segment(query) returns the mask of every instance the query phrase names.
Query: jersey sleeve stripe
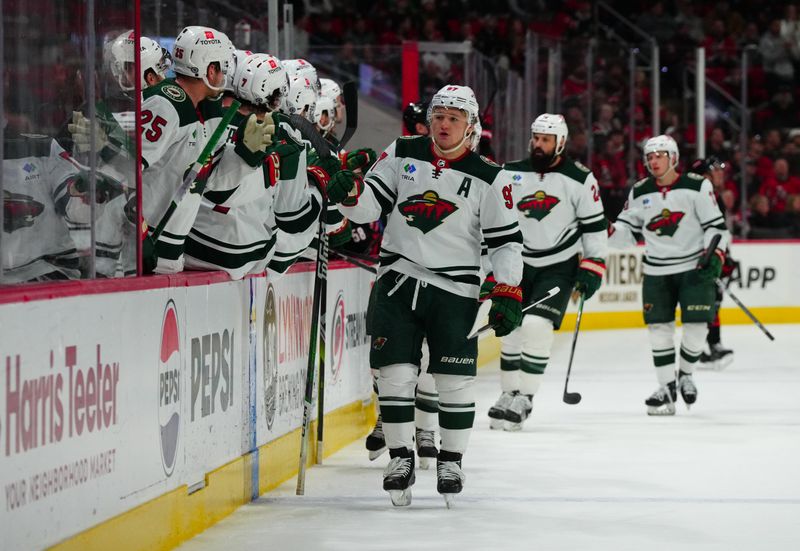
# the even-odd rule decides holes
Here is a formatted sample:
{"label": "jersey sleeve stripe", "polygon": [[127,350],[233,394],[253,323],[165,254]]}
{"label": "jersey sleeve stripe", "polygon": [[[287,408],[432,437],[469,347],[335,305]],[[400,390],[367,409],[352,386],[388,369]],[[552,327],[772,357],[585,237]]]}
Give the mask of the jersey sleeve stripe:
{"label": "jersey sleeve stripe", "polygon": [[394,204],[394,200],[391,200],[384,196],[377,184],[373,184],[370,180],[366,180],[365,183],[372,191],[381,209],[383,215],[388,215],[392,210]]}
{"label": "jersey sleeve stripe", "polygon": [[583,233],[588,233],[603,232],[607,230],[607,222],[605,218],[601,219],[591,223],[580,223],[580,228]]}
{"label": "jersey sleeve stripe", "polygon": [[516,229],[520,226],[516,221],[512,223],[505,226],[494,228],[483,228],[482,231],[484,235],[495,233],[508,232]]}
{"label": "jersey sleeve stripe", "polygon": [[486,237],[486,242],[488,249],[496,249],[510,243],[523,243],[523,239],[521,231],[518,228],[514,233],[496,237]]}
{"label": "jersey sleeve stripe", "polygon": [[393,203],[397,199],[397,195],[377,176],[372,174],[365,179],[366,183],[374,183],[378,187],[374,187],[374,189],[378,190],[388,199]]}
{"label": "jersey sleeve stripe", "polygon": [[618,217],[616,221],[624,224],[630,228],[635,231],[640,232],[642,227],[641,225],[636,225],[621,217]]}

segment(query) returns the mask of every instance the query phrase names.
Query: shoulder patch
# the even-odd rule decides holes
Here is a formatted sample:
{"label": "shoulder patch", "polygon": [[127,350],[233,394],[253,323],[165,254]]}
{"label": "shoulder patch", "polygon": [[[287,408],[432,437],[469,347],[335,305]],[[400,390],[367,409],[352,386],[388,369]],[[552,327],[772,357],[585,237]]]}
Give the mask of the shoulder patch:
{"label": "shoulder patch", "polygon": [[488,158],[482,155],[480,155],[480,159],[482,160],[491,166],[498,167],[500,167],[500,165]]}
{"label": "shoulder patch", "polygon": [[162,87],[162,92],[167,96],[173,100],[177,102],[183,102],[187,97],[185,91],[177,85],[167,84]]}
{"label": "shoulder patch", "polygon": [[578,169],[587,173],[591,172],[589,168],[584,165],[580,162],[576,160],[575,162],[574,160],[574,164]]}

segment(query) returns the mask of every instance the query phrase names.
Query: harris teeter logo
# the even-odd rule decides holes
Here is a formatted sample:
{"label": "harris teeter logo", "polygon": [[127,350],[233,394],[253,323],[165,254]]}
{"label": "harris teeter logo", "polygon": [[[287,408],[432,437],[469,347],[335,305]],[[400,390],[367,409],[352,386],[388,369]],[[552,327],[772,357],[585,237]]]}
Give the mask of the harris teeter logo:
{"label": "harris teeter logo", "polygon": [[544,190],[539,190],[532,194],[524,197],[517,203],[517,208],[524,213],[526,217],[535,219],[540,221],[551,212],[554,207],[560,202],[560,199],[554,196],[547,195]]}
{"label": "harris teeter logo", "polygon": [[407,223],[411,226],[420,229],[423,233],[427,233],[440,225],[443,221],[457,210],[456,204],[439,197],[435,191],[429,190],[422,194],[410,196],[407,200],[398,205],[398,210],[405,218]]}
{"label": "harris teeter logo", "polygon": [[674,235],[685,213],[678,211],[671,211],[667,209],[663,209],[661,213],[652,218],[646,226],[646,229],[660,236],[666,236],[670,237]]}

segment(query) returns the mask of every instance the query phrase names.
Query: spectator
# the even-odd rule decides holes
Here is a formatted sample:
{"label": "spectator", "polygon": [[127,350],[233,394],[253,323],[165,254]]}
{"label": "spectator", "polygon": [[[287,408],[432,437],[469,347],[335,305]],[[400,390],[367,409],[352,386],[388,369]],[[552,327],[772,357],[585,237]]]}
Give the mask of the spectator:
{"label": "spectator", "polygon": [[775,92],[780,84],[792,84],[794,79],[794,69],[788,44],[780,35],[781,22],[777,19],[772,19],[768,29],[762,36],[760,43],[760,50],[767,79],[767,87],[771,94]]}
{"label": "spectator", "polygon": [[800,20],[798,20],[797,7],[793,4],[788,4],[785,9],[784,18],[780,22],[780,36],[786,43],[795,64],[800,60]]}
{"label": "spectator", "polygon": [[775,213],[771,212],[769,199],[763,195],[757,193],[750,201],[750,205],[751,213],[749,217],[750,237],[754,239],[768,239],[788,235],[788,231],[785,230],[786,224],[786,218],[780,213]]}
{"label": "spectator", "polygon": [[791,86],[786,85],[782,85],[773,97],[767,112],[764,124],[764,129],[770,129],[791,128],[800,127],[800,115],[794,102]]}
{"label": "spectator", "polygon": [[622,133],[617,129],[611,133],[603,145],[602,153],[593,159],[592,171],[597,179],[607,219],[615,220],[622,208],[627,197],[627,169],[622,151],[618,150],[613,136],[618,136],[622,137]]}
{"label": "spectator", "polygon": [[788,226],[792,237],[800,237],[800,195],[795,194],[790,196],[787,201],[786,220]]}
{"label": "spectator", "polygon": [[732,37],[726,33],[725,23],[720,19],[713,20],[709,34],[701,45],[706,48],[707,65],[710,67],[718,67],[729,68],[735,65],[737,61],[736,50],[736,44]]}
{"label": "spectator", "polygon": [[662,1],[657,1],[649,6],[649,10],[638,18],[637,23],[642,30],[662,44],[669,43],[673,36],[675,29],[674,19],[665,14],[664,5]]}
{"label": "spectator", "polygon": [[726,163],[730,161],[732,157],[731,151],[729,146],[726,142],[726,137],[722,128],[718,127],[714,127],[711,131],[707,145],[707,154],[709,157],[713,156],[723,163]]}
{"label": "spectator", "polygon": [[762,184],[759,190],[759,194],[765,196],[769,201],[770,207],[770,211],[777,213],[783,213],[786,209],[786,204],[788,196],[792,194],[800,194],[800,178],[790,175],[789,170],[789,162],[784,158],[780,157],[775,160],[773,166],[773,176],[765,180]]}

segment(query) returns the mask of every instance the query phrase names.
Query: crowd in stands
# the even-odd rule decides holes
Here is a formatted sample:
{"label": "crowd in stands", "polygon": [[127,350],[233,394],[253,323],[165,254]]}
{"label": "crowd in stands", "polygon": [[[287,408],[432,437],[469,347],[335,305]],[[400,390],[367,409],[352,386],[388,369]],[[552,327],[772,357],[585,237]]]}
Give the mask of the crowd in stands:
{"label": "crowd in stands", "polygon": [[[739,98],[742,78],[741,55],[746,47],[749,55],[748,86],[751,130],[748,150],[743,160],[738,148],[740,115],[736,105],[709,86],[707,95],[706,154],[724,162],[726,179],[719,198],[729,210],[730,226],[738,234],[756,238],[799,236],[800,198],[800,116],[794,99],[800,89],[800,21],[797,4],[785,2],[762,3],[749,0],[696,3],[684,0],[642,2],[630,0],[610,4],[659,44],[661,67],[661,130],[675,137],[682,151],[682,169],[696,157],[696,128],[692,118],[695,109],[684,106],[684,67],[693,67],[696,47],[706,48],[707,78],[734,98]],[[653,134],[649,76],[642,62],[635,75],[635,108],[632,122],[628,103],[629,83],[626,48],[610,47],[611,37],[620,37],[634,45],[641,37],[625,33],[626,26],[602,11],[595,21],[592,4],[583,0],[521,2],[509,0],[488,3],[475,0],[400,0],[388,3],[335,0],[305,0],[295,3],[300,26],[308,32],[311,46],[342,46],[346,50],[368,45],[377,47],[374,63],[381,64],[380,47],[398,47],[403,40],[440,41],[471,40],[478,51],[497,60],[498,66],[523,71],[527,30],[562,41],[569,46],[563,60],[562,106],[570,128],[569,155],[587,162],[591,146],[591,165],[603,188],[608,213],[613,219],[623,206],[630,184],[647,175],[640,158],[642,141]],[[599,37],[598,56],[591,72],[586,68],[584,53],[590,37]],[[742,163],[747,175],[744,202],[741,196]],[[637,148],[629,151],[629,132],[632,123]],[[594,87],[591,101],[587,93],[590,77]],[[591,108],[593,122],[589,129],[586,115]]]}

